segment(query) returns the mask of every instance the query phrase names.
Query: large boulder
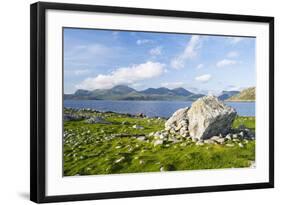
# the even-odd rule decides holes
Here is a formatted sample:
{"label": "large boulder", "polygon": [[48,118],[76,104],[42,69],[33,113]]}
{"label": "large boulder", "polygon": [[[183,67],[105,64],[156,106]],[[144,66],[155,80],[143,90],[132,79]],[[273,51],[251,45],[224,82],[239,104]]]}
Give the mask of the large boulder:
{"label": "large boulder", "polygon": [[236,112],[233,108],[226,105],[222,102],[218,100],[215,96],[204,96],[193,103],[191,107],[188,111],[188,118],[187,116],[189,122],[188,129],[191,137],[194,139],[202,140],[211,138],[213,136],[220,135],[220,134],[224,135],[230,132],[232,123],[236,116]]}
{"label": "large boulder", "polygon": [[182,108],[178,110],[166,121],[165,126],[165,130],[166,130],[172,133],[180,133],[180,135],[185,136],[189,135],[188,134],[188,112],[189,108],[187,106],[186,108]]}

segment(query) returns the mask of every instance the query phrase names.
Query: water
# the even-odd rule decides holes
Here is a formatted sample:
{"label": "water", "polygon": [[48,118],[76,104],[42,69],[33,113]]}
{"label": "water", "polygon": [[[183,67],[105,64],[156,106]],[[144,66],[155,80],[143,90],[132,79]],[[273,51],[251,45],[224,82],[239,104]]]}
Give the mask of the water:
{"label": "water", "polygon": [[[64,100],[64,106],[68,108],[89,108],[101,111],[111,111],[121,113],[128,113],[132,114],[143,113],[151,118],[156,116],[169,118],[178,108],[190,107],[192,103],[191,101],[122,101],[100,100]],[[255,102],[224,102],[228,105],[236,109],[238,115],[243,116],[255,116]]]}

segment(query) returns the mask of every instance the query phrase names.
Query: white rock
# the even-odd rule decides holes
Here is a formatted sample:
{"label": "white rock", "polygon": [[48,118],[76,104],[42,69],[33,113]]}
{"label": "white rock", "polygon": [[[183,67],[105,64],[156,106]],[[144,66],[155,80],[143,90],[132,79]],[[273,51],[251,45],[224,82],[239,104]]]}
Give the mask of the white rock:
{"label": "white rock", "polygon": [[158,139],[160,140],[155,140],[153,144],[155,145],[153,146],[162,145],[163,144],[163,140]]}
{"label": "white rock", "polygon": [[144,127],[137,125],[133,125],[133,128],[136,129],[144,129]]}
{"label": "white rock", "polygon": [[188,111],[188,115],[189,127],[188,125],[189,132],[192,138],[196,138],[201,140],[203,139],[207,139],[215,135],[219,135],[220,133],[224,134],[228,133],[231,127],[233,121],[236,115],[236,111],[231,107],[224,104],[220,101],[214,96],[204,96],[193,103],[191,107]]}
{"label": "white rock", "polygon": [[125,158],[126,157],[122,157],[120,158],[116,160],[115,159],[115,163],[117,163],[122,162]]}
{"label": "white rock", "polygon": [[198,146],[200,146],[204,145],[204,142],[203,141],[200,141],[196,142],[197,147]]}
{"label": "white rock", "polygon": [[189,109],[188,107],[179,109],[166,121],[165,126],[165,130],[169,130],[170,132],[172,129],[172,132],[177,131],[181,129],[181,127],[188,126],[188,118],[187,113]]}
{"label": "white rock", "polygon": [[231,134],[227,134],[225,138],[228,140],[231,140],[232,139]]}
{"label": "white rock", "polygon": [[226,146],[230,147],[234,147],[234,144],[226,144]]}

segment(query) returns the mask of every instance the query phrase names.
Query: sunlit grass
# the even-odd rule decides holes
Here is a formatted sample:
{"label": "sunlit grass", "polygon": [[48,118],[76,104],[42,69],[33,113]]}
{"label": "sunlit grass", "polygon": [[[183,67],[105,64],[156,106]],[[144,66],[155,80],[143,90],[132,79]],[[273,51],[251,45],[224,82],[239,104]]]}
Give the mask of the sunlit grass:
{"label": "sunlit grass", "polygon": [[[255,141],[253,140],[242,142],[244,147],[239,146],[235,142],[233,147],[228,147],[224,145],[212,144],[206,144],[198,146],[190,140],[172,144],[167,142],[162,145],[155,146],[151,143],[152,137],[149,137],[147,141],[141,141],[133,137],[110,137],[114,134],[139,135],[147,135],[152,132],[158,131],[164,129],[165,119],[129,117],[125,115],[110,113],[98,113],[92,112],[87,114],[90,116],[97,115],[101,116],[112,124],[88,124],[85,120],[75,121],[65,121],[64,124],[65,135],[64,140],[64,176],[103,174],[131,173],[142,172],[156,172],[161,171],[187,170],[210,169],[248,167],[251,161],[255,161]],[[236,128],[242,125],[251,129],[255,129],[255,117],[237,117],[232,126]],[[141,126],[143,129],[136,129],[132,127],[135,125]]]}

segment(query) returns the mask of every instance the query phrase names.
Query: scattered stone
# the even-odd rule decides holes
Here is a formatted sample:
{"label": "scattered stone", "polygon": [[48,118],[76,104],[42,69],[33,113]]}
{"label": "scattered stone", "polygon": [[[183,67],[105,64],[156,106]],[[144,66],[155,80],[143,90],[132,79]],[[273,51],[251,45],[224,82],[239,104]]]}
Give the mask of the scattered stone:
{"label": "scattered stone", "polygon": [[229,147],[234,147],[235,145],[230,143],[225,145]]}
{"label": "scattered stone", "polygon": [[233,134],[232,137],[233,139],[237,139],[238,137],[238,135],[237,134]]}
{"label": "scattered stone", "polygon": [[216,144],[216,142],[215,141],[211,139],[206,139],[208,140],[204,140],[204,143],[209,144]]}
{"label": "scattered stone", "polygon": [[215,141],[218,142],[220,144],[224,144],[226,140],[224,139],[226,138],[220,138]]}
{"label": "scattered stone", "polygon": [[240,137],[243,138],[244,138],[244,132],[242,130],[239,134]]}
{"label": "scattered stone", "polygon": [[111,124],[111,123],[107,121],[103,118],[98,116],[93,116],[95,117],[92,117],[86,120],[86,123],[93,124]]}
{"label": "scattered stone", "polygon": [[230,140],[232,140],[232,135],[231,134],[227,134],[225,138],[225,139]]}
{"label": "scattered stone", "polygon": [[125,157],[122,157],[120,158],[116,160],[115,159],[115,163],[118,163],[123,161],[124,159],[125,161]]}
{"label": "scattered stone", "polygon": [[73,121],[82,120],[86,118],[84,116],[69,114],[64,114],[64,121]]}
{"label": "scattered stone", "polygon": [[136,125],[131,126],[135,129],[144,129],[144,127],[137,125]]}
{"label": "scattered stone", "polygon": [[156,140],[153,142],[154,146],[161,145],[163,144],[163,140],[157,139],[159,140]]}
{"label": "scattered stone", "polygon": [[239,145],[239,147],[243,148],[245,146],[241,143],[237,144]]}
{"label": "scattered stone", "polygon": [[145,141],[146,139],[146,137],[145,136],[142,136],[135,138],[141,141]]}
{"label": "scattered stone", "polygon": [[200,140],[196,138],[192,138],[192,141],[195,142],[199,141]]}
{"label": "scattered stone", "polygon": [[218,136],[214,136],[210,138],[211,140],[216,141],[222,138]]}
{"label": "scattered stone", "polygon": [[156,133],[153,132],[149,133],[148,137],[149,136],[150,137],[154,136],[154,134]]}
{"label": "scattered stone", "polygon": [[135,115],[138,117],[139,117],[143,118],[147,116],[143,113],[139,113]]}
{"label": "scattered stone", "polygon": [[196,144],[197,146],[201,146],[205,144],[204,143],[203,141],[197,141]]}

